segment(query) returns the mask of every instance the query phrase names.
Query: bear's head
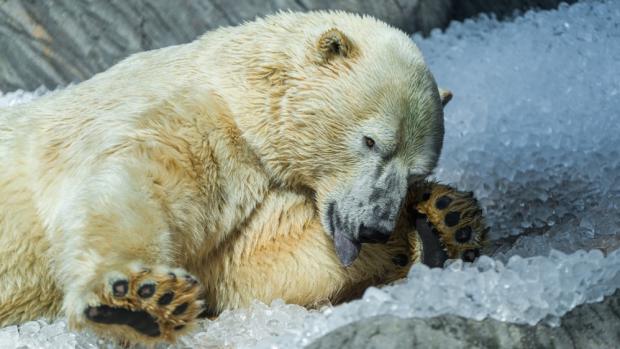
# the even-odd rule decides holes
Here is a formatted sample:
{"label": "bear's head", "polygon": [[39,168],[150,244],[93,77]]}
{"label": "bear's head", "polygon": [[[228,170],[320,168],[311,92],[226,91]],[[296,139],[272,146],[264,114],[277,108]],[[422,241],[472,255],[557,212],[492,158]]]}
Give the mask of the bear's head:
{"label": "bear's head", "polygon": [[[439,90],[418,49],[406,34],[372,18],[340,13],[330,13],[314,19],[317,25],[297,24],[305,31],[302,46],[284,43],[277,62],[268,66],[259,76],[269,82],[268,103],[270,107],[270,119],[261,125],[260,158],[277,182],[308,188],[314,193],[318,210],[325,229],[333,237],[338,255],[343,264],[348,265],[357,257],[362,242],[386,242],[394,228],[408,187],[428,176],[437,164],[443,141],[443,107],[452,96],[449,92]],[[291,33],[291,41],[300,39]],[[295,31],[292,24],[288,30]]]}

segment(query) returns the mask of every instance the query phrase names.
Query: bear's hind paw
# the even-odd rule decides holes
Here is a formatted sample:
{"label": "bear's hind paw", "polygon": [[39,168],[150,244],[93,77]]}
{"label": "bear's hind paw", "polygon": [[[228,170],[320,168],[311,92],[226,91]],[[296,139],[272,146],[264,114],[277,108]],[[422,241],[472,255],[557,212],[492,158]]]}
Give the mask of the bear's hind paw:
{"label": "bear's hind paw", "polygon": [[177,337],[186,333],[193,323],[203,310],[203,302],[198,300],[202,292],[202,288],[196,278],[182,269],[174,269],[163,267],[148,268],[136,264],[130,266],[124,271],[113,271],[105,274],[103,283],[96,287],[95,292],[99,300],[99,304],[95,306],[90,306],[84,309],[84,315],[94,329],[116,337],[123,341],[148,343],[162,341],[173,342]]}

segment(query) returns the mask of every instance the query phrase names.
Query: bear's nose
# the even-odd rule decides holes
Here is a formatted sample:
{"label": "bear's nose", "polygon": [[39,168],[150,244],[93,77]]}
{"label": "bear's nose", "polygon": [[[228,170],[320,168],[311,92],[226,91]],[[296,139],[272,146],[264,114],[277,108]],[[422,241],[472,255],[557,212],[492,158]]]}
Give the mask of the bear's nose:
{"label": "bear's nose", "polygon": [[358,240],[362,243],[386,243],[389,239],[391,232],[382,228],[376,227],[368,227],[362,224],[359,229]]}

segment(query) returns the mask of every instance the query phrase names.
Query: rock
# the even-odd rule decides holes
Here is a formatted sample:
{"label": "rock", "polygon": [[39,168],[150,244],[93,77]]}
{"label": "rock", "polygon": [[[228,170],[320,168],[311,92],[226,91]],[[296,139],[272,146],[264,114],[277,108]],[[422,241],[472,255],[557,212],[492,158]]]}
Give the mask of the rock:
{"label": "rock", "polygon": [[[354,0],[338,2],[323,0],[255,0],[237,1],[215,0],[118,0],[114,1],[36,0],[7,0],[0,3],[0,91],[11,91],[17,89],[31,90],[43,85],[49,88],[83,80],[107,68],[132,53],[191,41],[207,30],[228,25],[232,25],[283,9],[302,11],[317,9],[341,9],[354,12],[371,14],[409,32],[445,25],[447,21],[446,12],[451,0],[397,0],[382,2],[367,0]],[[429,1],[435,4],[421,6]]]}
{"label": "rock", "polygon": [[353,323],[333,331],[309,345],[310,349],[347,348],[383,348],[387,349],[408,348],[585,348],[608,348],[617,347],[620,342],[620,289],[600,303],[580,305],[564,316],[559,327],[552,327],[542,324],[531,326],[507,323],[489,319],[479,321],[448,315],[425,319],[401,319],[391,316],[380,316]]}
{"label": "rock", "polygon": [[451,19],[462,19],[484,12],[494,12],[502,16],[511,14],[514,9],[525,9],[532,6],[547,8],[557,5],[561,0],[509,0],[497,1],[475,0],[401,0],[380,1],[364,0],[333,1],[329,0],[251,0],[237,1],[215,0],[111,0],[107,1],[89,0],[2,0],[0,4],[0,91],[8,92],[18,89],[32,90],[42,85],[50,88],[84,80],[133,53],[191,41],[206,31],[221,26],[232,25],[283,9],[302,11],[321,9],[337,9],[373,15],[409,33],[420,31],[427,34],[432,28],[445,28]]}

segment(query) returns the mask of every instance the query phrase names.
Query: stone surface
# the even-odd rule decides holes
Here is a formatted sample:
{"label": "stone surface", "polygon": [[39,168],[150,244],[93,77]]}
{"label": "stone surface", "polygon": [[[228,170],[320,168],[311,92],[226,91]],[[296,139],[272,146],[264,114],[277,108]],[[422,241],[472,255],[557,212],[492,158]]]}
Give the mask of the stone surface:
{"label": "stone surface", "polygon": [[391,316],[383,316],[371,318],[348,325],[334,331],[319,339],[307,347],[312,349],[345,348],[383,348],[387,349],[408,348],[577,348],[608,348],[617,347],[620,342],[620,290],[600,303],[586,304],[579,306],[564,316],[560,327],[552,327],[542,324],[531,326],[507,323],[489,319],[479,321],[453,316],[441,316],[428,319],[401,319]]}
{"label": "stone surface", "polygon": [[501,16],[509,15],[516,9],[524,9],[532,7],[549,8],[558,4],[560,0],[504,0],[500,1],[466,0],[395,0],[385,1],[363,0],[332,1],[328,0],[247,0],[237,1],[215,0],[111,0],[107,1],[89,0],[0,0],[0,91],[7,92],[18,89],[33,90],[42,85],[50,88],[84,80],[105,69],[132,53],[191,41],[207,30],[227,25],[232,25],[283,9],[302,11],[321,9],[337,9],[373,15],[409,33],[420,31],[426,33],[435,28],[445,28],[451,19],[462,19],[484,12],[494,12]]}
{"label": "stone surface", "polygon": [[[447,23],[446,10],[450,0],[399,0],[380,2],[369,0],[330,1],[326,0],[253,0],[237,1],[215,0],[112,0],[108,1],[86,0],[82,1],[68,0],[9,0],[0,2],[0,90],[5,92],[17,89],[33,90],[41,85],[51,88],[71,82],[81,81],[107,68],[132,53],[191,41],[209,29],[235,24],[284,9],[303,11],[318,9],[340,9],[354,12],[371,14],[407,31],[441,26]],[[414,13],[425,14],[418,25]],[[420,3],[431,2],[422,9]]]}

